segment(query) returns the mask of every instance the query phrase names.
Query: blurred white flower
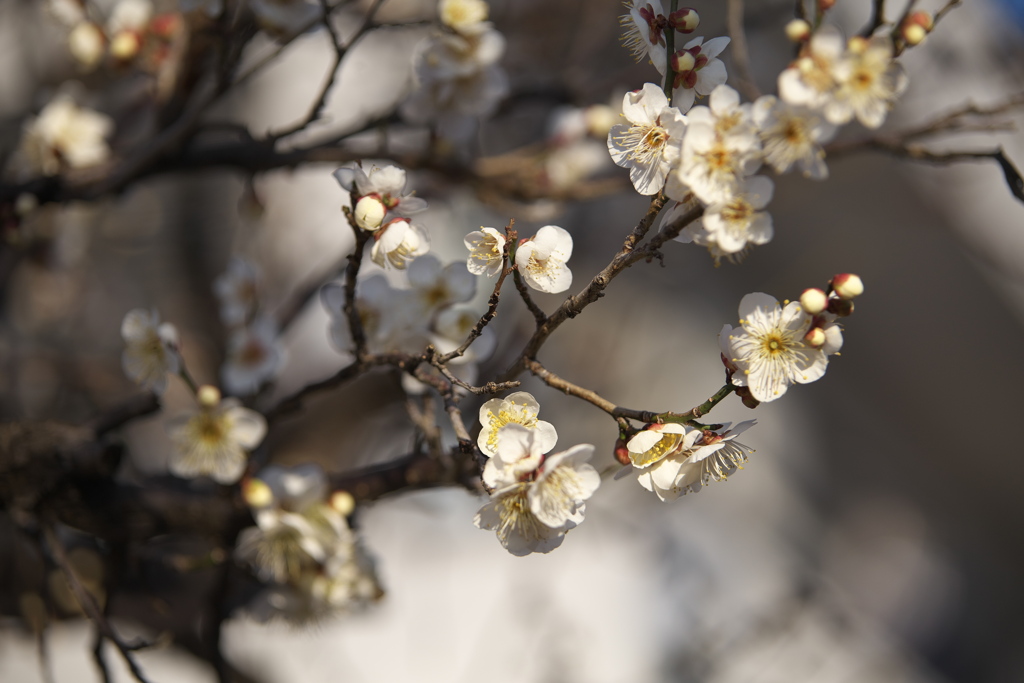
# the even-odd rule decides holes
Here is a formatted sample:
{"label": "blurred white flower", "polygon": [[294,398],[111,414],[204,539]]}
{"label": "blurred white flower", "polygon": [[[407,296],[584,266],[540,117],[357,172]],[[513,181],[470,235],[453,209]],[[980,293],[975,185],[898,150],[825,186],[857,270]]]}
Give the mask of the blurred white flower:
{"label": "blurred white flower", "polygon": [[485,0],[441,0],[438,7],[439,15],[442,23],[446,26],[461,34],[472,35],[488,29],[490,25],[486,23],[488,16],[489,8]]}
{"label": "blurred white flower", "polygon": [[99,26],[89,21],[81,21],[74,26],[68,36],[68,47],[73,57],[87,70],[92,70],[100,61],[106,52],[106,38]]}
{"label": "blurred white flower", "polygon": [[62,94],[57,96],[46,105],[38,116],[26,123],[21,144],[22,151],[33,170],[48,175],[57,175],[64,167],[79,168],[95,165],[106,161],[111,153],[105,139],[113,132],[113,121],[105,115],[78,106],[70,95]]}
{"label": "blurred white flower", "polygon": [[158,312],[141,309],[133,309],[126,314],[121,327],[121,335],[126,345],[122,355],[122,367],[128,378],[159,395],[164,393],[167,387],[167,374],[178,374],[182,365],[178,350],[178,336],[175,327],[169,323],[161,324]]}
{"label": "blurred white flower", "polygon": [[250,324],[237,329],[231,334],[228,341],[227,356],[221,370],[224,387],[229,393],[236,395],[248,395],[256,393],[263,383],[273,378],[284,362],[284,350],[279,338],[276,322],[269,315],[259,315]]}
{"label": "blurred white flower", "polygon": [[836,65],[834,71],[838,85],[833,106],[826,110],[826,115],[831,123],[842,124],[855,117],[867,128],[877,128],[882,125],[894,100],[907,88],[907,78],[902,66],[893,60],[894,46],[889,36],[878,35],[868,39],[857,37],[850,40],[846,52]]}
{"label": "blurred white flower", "polygon": [[476,292],[476,278],[469,272],[464,262],[454,262],[442,267],[436,256],[428,254],[414,260],[409,266],[407,272],[409,282],[412,288],[412,296],[419,302],[424,315],[428,316],[439,310],[454,304],[468,301],[474,297]]}
{"label": "blurred white flower", "polygon": [[828,170],[824,161],[825,155],[822,145],[832,139],[837,128],[826,121],[822,115],[811,109],[791,105],[768,94],[758,99],[753,105],[753,117],[760,131],[765,162],[778,173],[785,173],[795,166],[807,177],[817,180],[827,179]]}
{"label": "blurred white flower", "polygon": [[[378,274],[360,280],[357,285],[355,304],[368,346],[374,352],[402,351],[407,352],[421,352],[427,341],[427,328],[429,321],[409,290],[399,290],[391,287],[385,276]],[[352,352],[352,341],[347,317],[344,312],[345,287],[338,283],[329,283],[321,289],[321,301],[331,317],[329,332],[331,340],[336,349],[343,352]]]}
{"label": "blurred white flower", "polygon": [[225,272],[215,279],[213,288],[220,305],[220,316],[223,323],[231,327],[241,325],[254,315],[259,305],[259,291],[260,275],[258,269],[248,261],[238,256],[233,256]]}
{"label": "blurred white flower", "polygon": [[763,293],[752,293],[744,296],[739,306],[740,328],[732,328],[726,324],[721,334],[728,339],[729,355],[725,357],[737,368],[731,379],[733,385],[749,387],[752,396],[760,402],[773,401],[783,396],[791,383],[811,383],[825,374],[828,361],[827,356],[837,352],[842,344],[841,329],[832,323],[824,329],[826,340],[821,347],[810,346],[805,338],[813,319],[796,300],[783,307],[772,297]]}
{"label": "blurred white flower", "polygon": [[481,230],[469,233],[464,240],[465,246],[471,252],[467,261],[467,267],[470,273],[492,277],[501,272],[504,261],[505,236],[493,228],[481,226]]}
{"label": "blurred white flower", "polygon": [[619,166],[630,169],[630,179],[638,193],[645,195],[657,194],[663,187],[670,168],[678,159],[678,144],[686,132],[686,119],[676,108],[670,107],[663,91],[656,84],[646,83],[641,90],[630,92],[624,96],[622,110],[630,125],[620,124],[614,125],[608,135],[608,149],[614,163]]}
{"label": "blurred white flower", "polygon": [[845,50],[845,42],[839,30],[835,26],[827,25],[820,28],[811,38],[797,59],[787,68],[781,72],[778,78],[779,97],[789,104],[823,111],[828,120],[835,123],[836,114],[831,112],[834,106],[834,95],[837,84],[835,69]]}
{"label": "blurred white flower", "polygon": [[248,459],[247,452],[260,444],[268,427],[262,415],[241,405],[237,399],[230,398],[221,400],[219,393],[212,387],[203,387],[200,391],[201,404],[198,410],[184,413],[168,421],[167,431],[176,450],[169,463],[169,470],[178,477],[189,478],[207,475],[222,484],[231,484],[237,481],[245,471]]}
{"label": "blurred white flower", "polygon": [[572,254],[573,243],[571,235],[561,227],[550,225],[541,228],[535,235],[518,246],[515,256],[516,264],[526,283],[537,290],[550,293],[558,293],[568,289],[572,282],[572,275],[567,263]]}

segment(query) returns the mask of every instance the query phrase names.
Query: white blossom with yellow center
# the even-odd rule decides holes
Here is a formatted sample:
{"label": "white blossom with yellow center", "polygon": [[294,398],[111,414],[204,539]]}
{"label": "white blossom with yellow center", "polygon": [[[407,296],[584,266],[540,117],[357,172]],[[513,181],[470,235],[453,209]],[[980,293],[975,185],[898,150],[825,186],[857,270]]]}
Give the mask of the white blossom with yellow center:
{"label": "white blossom with yellow center", "polygon": [[166,426],[175,451],[169,463],[169,470],[178,477],[189,478],[207,475],[219,483],[228,484],[236,482],[243,475],[248,459],[247,452],[260,444],[268,427],[262,415],[241,405],[237,399],[231,398],[220,400],[220,393],[214,387],[203,387],[200,391],[200,406],[198,411],[189,411],[171,419]]}
{"label": "white blossom with yellow center", "polygon": [[874,36],[870,40],[858,37],[851,39],[846,52],[835,68],[835,76],[838,83],[833,106],[826,110],[826,115],[833,124],[844,124],[855,116],[867,128],[877,128],[882,125],[893,102],[907,87],[907,78],[901,66],[893,60],[893,44],[888,36]]}
{"label": "white blossom with yellow center", "polygon": [[565,533],[583,521],[586,501],[600,485],[600,476],[587,461],[593,456],[594,446],[587,444],[578,445],[566,451],[545,457],[541,456],[537,432],[518,425],[511,425],[501,432],[496,458],[504,462],[529,463],[531,468],[522,468],[519,481],[509,483],[493,493],[491,499],[478,513],[474,521],[479,528],[496,530],[499,541],[510,553],[520,556],[535,552],[548,552],[561,544]]}
{"label": "white blossom with yellow center", "polygon": [[167,374],[176,374],[180,371],[181,361],[178,351],[178,336],[175,327],[169,323],[161,324],[158,312],[142,309],[135,309],[128,312],[122,322],[121,334],[126,345],[122,355],[122,366],[126,375],[145,389],[149,389],[159,395],[167,389]]}
{"label": "white blossom with yellow center", "polygon": [[[496,456],[499,432],[508,425],[516,424],[538,432],[537,443],[541,453],[545,453],[553,448],[557,440],[557,432],[552,424],[538,419],[540,407],[533,395],[527,392],[515,392],[502,399],[492,399],[484,403],[479,412],[479,420],[482,426],[477,442],[482,453],[489,457]],[[488,480],[485,467],[485,481]]]}
{"label": "white blossom with yellow center", "polygon": [[64,168],[80,168],[95,165],[106,161],[111,153],[105,139],[113,132],[113,120],[106,115],[78,106],[69,95],[63,94],[56,97],[43,108],[39,115],[25,125],[20,149],[33,170],[48,175],[57,175]]}
{"label": "white blossom with yellow center", "polygon": [[422,228],[405,220],[395,219],[375,234],[375,239],[371,252],[371,258],[374,263],[387,269],[405,270],[411,261],[429,251],[429,240]]}
{"label": "white blossom with yellow center", "polygon": [[638,481],[646,489],[653,492],[663,501],[669,501],[687,493],[698,491],[711,480],[717,481],[725,479],[744,463],[753,451],[746,446],[734,441],[735,437],[753,425],[755,421],[746,421],[729,430],[727,425],[717,433],[703,432],[690,426],[671,423],[654,425],[635,435],[627,444],[630,459],[634,467],[641,470]]}
{"label": "white blossom with yellow center", "polygon": [[567,290],[572,285],[572,274],[566,263],[572,255],[573,243],[571,235],[561,227],[550,225],[541,228],[536,235],[521,244],[516,250],[515,261],[521,275],[529,286],[542,292],[557,293]]}
{"label": "white blossom with yellow center", "polygon": [[771,95],[767,95],[758,99],[753,106],[753,117],[760,131],[764,160],[778,173],[785,173],[795,166],[804,176],[817,180],[824,180],[828,175],[828,169],[824,161],[825,155],[822,145],[832,139],[837,127],[827,122],[821,114],[808,108],[791,105]]}
{"label": "white blossom with yellow center", "polygon": [[464,240],[465,246],[470,252],[467,262],[468,271],[476,275],[485,275],[490,278],[502,272],[503,258],[506,238],[494,228],[480,226],[480,230],[469,233]]}
{"label": "white blossom with yellow center", "polygon": [[834,104],[834,94],[837,84],[835,68],[845,51],[845,42],[840,31],[835,26],[827,25],[820,28],[811,38],[799,57],[787,68],[781,72],[778,78],[778,88],[781,99],[789,104],[824,111],[827,118],[831,121],[828,111]]}
{"label": "white blossom with yellow center", "polygon": [[612,127],[607,139],[608,149],[614,164],[630,169],[630,179],[636,191],[643,195],[655,195],[663,188],[670,169],[678,159],[678,147],[686,132],[686,118],[675,108],[670,106],[662,89],[654,83],[647,83],[640,90],[627,93],[624,97],[622,111],[629,124],[618,124]]}
{"label": "white blossom with yellow center", "polygon": [[736,328],[726,325],[720,334],[729,341],[724,345],[729,351],[728,360],[737,369],[731,380],[733,385],[749,387],[752,396],[760,402],[769,402],[780,398],[792,383],[810,383],[822,377],[827,369],[828,355],[838,352],[842,344],[841,330],[836,324],[827,324],[823,330],[827,339],[821,347],[810,346],[804,338],[811,325],[812,317],[804,311],[797,300],[781,306],[775,298],[763,293],[753,293],[745,295],[739,306],[740,327]]}
{"label": "white blossom with yellow center", "polygon": [[715,258],[728,257],[744,251],[751,245],[766,244],[773,237],[773,227],[770,214],[761,210],[770,202],[773,192],[773,183],[768,177],[754,176],[740,181],[736,193],[725,201],[709,204],[701,218],[687,226],[677,239],[682,242],[693,242],[707,247]]}

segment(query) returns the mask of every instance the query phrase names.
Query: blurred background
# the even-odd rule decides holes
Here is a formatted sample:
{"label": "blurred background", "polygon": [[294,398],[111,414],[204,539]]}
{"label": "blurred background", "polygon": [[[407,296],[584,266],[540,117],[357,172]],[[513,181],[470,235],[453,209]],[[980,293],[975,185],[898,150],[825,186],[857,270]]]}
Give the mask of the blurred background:
{"label": "blurred background", "polygon": [[[829,161],[831,178],[820,184],[790,174],[775,180],[774,239],[737,264],[716,265],[700,246],[668,243],[663,264],[638,264],[613,283],[604,299],[557,332],[540,356],[550,370],[621,405],[648,410],[687,410],[722,386],[717,335],[747,291],[791,299],[841,272],[859,273],[867,286],[826,377],[751,412],[732,396],[713,412],[714,421],[759,420],[741,439],[757,451],[737,475],[670,504],[661,504],[631,478],[605,482],[587,505],[587,520],[552,554],[515,558],[471,522],[482,501],[462,490],[438,489],[384,498],[359,513],[359,528],[387,594],[380,604],[306,628],[257,623],[240,609],[227,625],[222,646],[231,664],[257,681],[609,681],[1010,683],[1024,678],[1024,449],[1012,428],[1024,407],[1024,212],[994,162],[930,166],[866,152]],[[189,368],[202,381],[215,381],[226,347],[211,284],[237,253],[259,266],[267,309],[282,307],[313,278],[342,262],[353,241],[339,209],[347,199],[330,174],[337,163],[312,163],[249,177],[223,168],[143,179],[115,197],[42,208],[30,216],[31,250],[8,267],[0,312],[0,413],[3,421],[50,419],[81,423],[136,391],[120,370],[120,321],[130,308],[156,308],[178,327]],[[649,64],[635,64],[619,43],[618,0],[491,0],[491,20],[509,41],[504,59],[513,94],[472,143],[480,157],[495,157],[546,137],[555,108],[621,101],[622,93],[656,77]],[[524,200],[427,170],[411,173],[411,186],[431,204],[422,221],[442,262],[463,260],[465,233],[515,218],[522,236],[552,222],[573,233],[575,290],[602,268],[648,205],[624,183],[626,172],[609,166],[600,176],[621,180],[620,190],[582,201]],[[991,106],[1024,89],[1022,5],[1012,0],[977,0],[951,12],[924,44],[903,56],[911,84],[880,134],[921,124],[968,101]],[[380,372],[317,399],[269,433],[270,461],[285,464],[315,461],[334,473],[408,453],[413,438],[397,377]],[[353,50],[327,103],[326,117],[299,138],[353,125],[388,110],[409,91],[411,57],[436,9],[430,0],[388,0],[378,19],[420,24],[372,33]],[[36,2],[0,0],[0,145],[16,146],[23,120],[69,78],[90,85],[62,48],[63,30]],[[219,103],[211,118],[241,122],[257,135],[301,119],[319,89],[332,53],[322,29],[298,38],[274,64]],[[285,335],[289,358],[273,390],[278,397],[338,370],[347,360],[327,342],[327,314],[314,299]],[[611,464],[616,425],[601,411],[528,379],[525,383],[559,433],[559,447],[595,443],[599,468]],[[746,19],[754,80],[767,93],[793,53],[781,30],[792,16],[792,1],[747,2]],[[42,681],[34,637],[11,594],[0,601],[0,681]],[[93,681],[91,631],[82,619],[64,619],[47,630],[53,681]],[[160,415],[124,429],[127,481],[164,472],[169,449]],[[137,654],[151,681],[213,681],[213,670],[174,645]],[[481,380],[498,375],[529,333],[533,320],[510,295],[500,307],[498,352],[481,367]],[[121,632],[158,635],[147,613],[184,595],[121,595]],[[937,141],[933,150],[1002,148],[1021,167],[1024,137],[1015,133],[962,135]],[[869,19],[868,0],[839,0],[833,18],[851,35]],[[0,574],[15,593],[11,524],[0,512]],[[724,3],[705,3],[697,36],[725,35]],[[171,415],[191,401],[183,387],[172,383],[163,412]],[[419,144],[423,135],[398,129],[392,140],[398,151]],[[342,35],[359,25],[359,7],[336,17]],[[275,48],[271,39],[255,38],[251,60]],[[467,399],[465,413],[475,435],[478,400]],[[843,129],[842,141],[869,135],[855,124]],[[133,84],[126,81],[112,97],[131,101]],[[115,680],[131,680],[111,650]],[[540,306],[552,311],[560,297],[539,294]]]}

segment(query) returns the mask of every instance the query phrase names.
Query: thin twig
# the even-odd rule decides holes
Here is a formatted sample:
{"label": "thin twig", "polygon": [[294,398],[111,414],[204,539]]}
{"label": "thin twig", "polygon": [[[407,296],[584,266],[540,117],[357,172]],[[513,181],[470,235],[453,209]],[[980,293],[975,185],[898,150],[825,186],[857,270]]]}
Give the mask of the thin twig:
{"label": "thin twig", "polygon": [[510,266],[513,273],[513,279],[521,298],[533,316],[539,329],[547,320],[547,316],[541,308],[535,303],[523,278],[522,277],[517,264]]}
{"label": "thin twig", "polygon": [[362,23],[353,36],[344,46],[331,22],[331,14],[334,8],[329,5],[328,0],[319,0],[323,14],[321,20],[331,41],[334,52],[334,57],[325,82],[305,118],[293,125],[281,131],[267,135],[271,141],[276,141],[300,132],[319,119],[326,104],[328,95],[337,78],[341,64],[349,50],[353,47],[356,42],[366,34],[373,24],[374,16],[386,0],[376,0],[366,14]]}
{"label": "thin twig", "polygon": [[[42,528],[46,541],[55,561],[67,578],[71,588],[83,610],[102,636],[113,643],[121,654],[134,678],[141,683],[149,683],[145,677],[132,656],[131,649],[119,636],[105,617],[97,605],[91,593],[84,587],[69,561],[65,551],[51,524],[45,523]],[[97,656],[98,661],[102,663],[102,656]]]}
{"label": "thin twig", "polygon": [[860,35],[864,37],[869,37],[881,26],[886,23],[885,16],[885,0],[873,0],[872,7],[872,13],[869,22],[861,32]]}
{"label": "thin twig", "polygon": [[615,418],[627,418],[637,420],[641,422],[649,422],[654,420],[656,413],[629,409],[618,406],[600,396],[595,392],[572,383],[556,375],[535,360],[529,359],[525,361],[525,368],[550,386],[561,391],[566,394],[582,399],[594,405]]}
{"label": "thin twig", "polygon": [[728,0],[727,7],[727,28],[731,41],[730,45],[737,88],[746,98],[752,101],[758,99],[762,94],[754,81],[750,68],[750,61],[744,24],[744,0]]}

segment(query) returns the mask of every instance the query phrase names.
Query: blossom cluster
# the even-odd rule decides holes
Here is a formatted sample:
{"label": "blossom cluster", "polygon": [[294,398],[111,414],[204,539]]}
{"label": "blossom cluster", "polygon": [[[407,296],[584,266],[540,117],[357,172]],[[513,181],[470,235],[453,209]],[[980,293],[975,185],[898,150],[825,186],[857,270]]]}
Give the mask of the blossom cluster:
{"label": "blossom cluster", "polygon": [[[728,38],[693,39],[672,55],[666,55],[666,31],[691,32],[697,25],[696,13],[689,9],[682,15],[667,16],[659,1],[634,0],[629,13],[622,18],[627,42],[639,56],[648,56],[667,80],[665,89],[652,82],[623,97],[623,114],[628,121],[610,129],[607,146],[615,164],[629,169],[634,188],[643,195],[663,193],[676,202],[663,217],[662,225],[669,225],[697,205],[703,207],[703,216],[685,227],[677,239],[706,246],[714,258],[739,258],[750,246],[767,243],[773,235],[772,220],[764,210],[771,199],[774,185],[768,177],[753,175],[766,165],[779,175],[796,169],[809,178],[821,180],[828,176],[823,145],[832,139],[838,126],[856,119],[871,129],[880,126],[895,99],[906,88],[906,76],[894,57],[894,44],[889,33],[846,39],[830,24],[797,37],[802,42],[798,58],[778,76],[779,96],[766,95],[749,104],[741,103],[738,93],[726,84],[727,70],[717,57],[728,44]],[[707,105],[694,106],[696,98],[708,96]]]}
{"label": "blossom cluster", "polygon": [[557,432],[550,423],[539,420],[539,403],[528,392],[516,392],[503,399],[491,399],[480,408],[481,431],[478,437],[479,450],[488,457],[483,473],[483,482],[491,492],[490,499],[476,515],[475,523],[478,528],[495,530],[499,541],[510,553],[521,556],[536,552],[546,553],[561,545],[566,533],[583,521],[586,501],[600,485],[600,476],[589,462],[595,448],[589,444],[581,444],[559,453],[550,453],[557,441]]}
{"label": "blossom cluster", "polygon": [[306,623],[317,620],[340,609],[352,609],[382,596],[371,560],[359,544],[347,518],[354,510],[352,495],[342,491],[330,494],[328,479],[318,465],[308,464],[289,468],[269,466],[243,484],[243,496],[251,509],[256,525],[241,531],[235,553],[236,559],[250,566],[262,580],[269,584],[251,608],[254,615],[264,620],[279,618],[295,623]]}
{"label": "blossom cluster", "polygon": [[487,20],[489,9],[485,0],[440,0],[439,12],[443,30],[437,31],[419,45],[414,58],[415,89],[402,106],[402,114],[409,122],[434,124],[441,137],[455,141],[465,140],[475,132],[477,120],[492,113],[509,91],[508,76],[498,63],[505,51],[505,38]]}

